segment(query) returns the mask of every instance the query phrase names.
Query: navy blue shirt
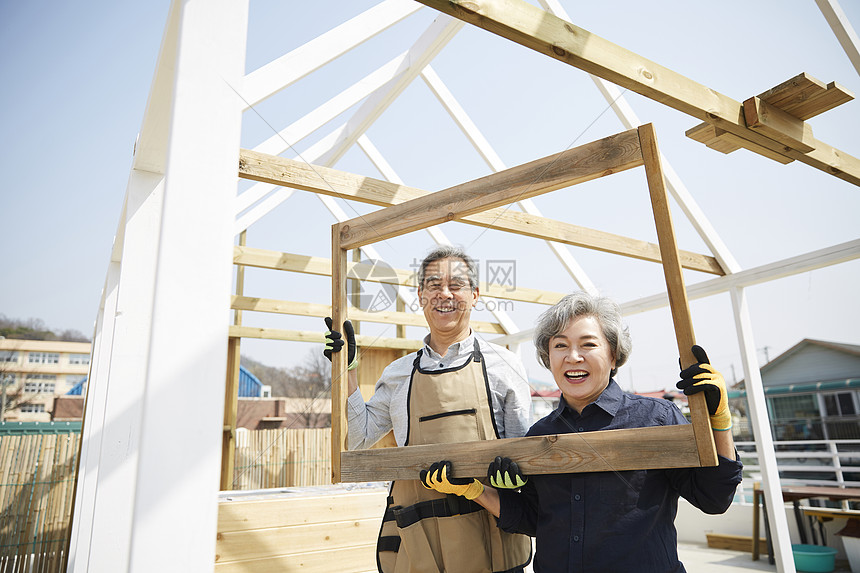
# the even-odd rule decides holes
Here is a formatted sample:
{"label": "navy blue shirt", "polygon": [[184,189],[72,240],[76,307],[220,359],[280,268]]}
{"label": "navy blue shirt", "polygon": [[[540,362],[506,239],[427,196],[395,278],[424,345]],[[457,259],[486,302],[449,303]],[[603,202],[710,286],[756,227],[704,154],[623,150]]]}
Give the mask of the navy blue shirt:
{"label": "navy blue shirt", "polygon": [[[624,573],[635,572],[673,573],[686,571],[677,556],[677,535],[674,525],[679,495],[707,514],[720,514],[728,509],[742,477],[742,463],[719,456],[719,465],[715,467],[535,475],[531,477],[521,491],[499,490],[501,506],[498,524],[503,530],[528,534],[536,538],[535,573],[565,572]],[[596,401],[585,407],[580,414],[568,406],[562,397],[558,408],[532,426],[526,435],[535,436],[688,423],[677,407],[670,401],[624,393],[613,379]]]}

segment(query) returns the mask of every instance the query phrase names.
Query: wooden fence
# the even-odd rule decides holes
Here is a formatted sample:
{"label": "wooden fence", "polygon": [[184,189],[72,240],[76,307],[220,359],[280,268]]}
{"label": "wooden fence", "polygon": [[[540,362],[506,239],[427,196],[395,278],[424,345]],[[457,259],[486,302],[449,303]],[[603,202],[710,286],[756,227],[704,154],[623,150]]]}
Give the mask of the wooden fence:
{"label": "wooden fence", "polygon": [[75,469],[80,433],[40,433],[19,435],[0,435],[0,573],[20,572],[45,573],[65,570],[67,558],[67,541],[74,490]]}
{"label": "wooden fence", "polygon": [[233,490],[246,490],[287,487],[326,485],[331,483],[331,435],[330,428],[305,429],[237,430],[233,486]]}
{"label": "wooden fence", "polygon": [[[74,493],[75,472],[80,433],[0,434],[0,573],[51,573],[65,570],[67,559],[67,539]],[[330,428],[321,429],[238,430],[233,489],[249,490],[254,489],[323,485],[331,484],[331,454]]]}

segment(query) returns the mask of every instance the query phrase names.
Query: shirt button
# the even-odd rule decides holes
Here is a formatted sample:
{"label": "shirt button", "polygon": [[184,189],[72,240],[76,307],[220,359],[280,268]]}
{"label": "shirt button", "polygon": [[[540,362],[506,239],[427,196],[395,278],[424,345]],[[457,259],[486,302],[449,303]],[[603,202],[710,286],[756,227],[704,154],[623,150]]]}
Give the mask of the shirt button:
{"label": "shirt button", "polygon": [[577,542],[579,541],[579,536],[577,535],[576,534],[573,538],[574,541]]}
{"label": "shirt button", "polygon": [[577,501],[581,500],[581,495],[577,494],[574,497],[575,500]]}
{"label": "shirt button", "polygon": [[584,428],[583,427],[579,427],[578,430],[579,432],[583,432],[584,430]]}
{"label": "shirt button", "polygon": [[439,366],[441,368],[445,367],[444,366],[444,364],[440,363]]}

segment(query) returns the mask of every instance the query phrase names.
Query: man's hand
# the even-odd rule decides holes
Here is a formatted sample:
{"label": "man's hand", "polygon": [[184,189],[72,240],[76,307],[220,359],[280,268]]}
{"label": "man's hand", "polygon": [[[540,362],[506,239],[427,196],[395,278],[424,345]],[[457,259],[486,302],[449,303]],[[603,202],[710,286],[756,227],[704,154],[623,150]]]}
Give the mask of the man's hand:
{"label": "man's hand", "polygon": [[[339,352],[345,343],[341,333],[332,329],[333,323],[331,317],[326,317],[325,322],[328,329],[325,335],[326,341],[324,352],[325,357],[331,360],[333,352]],[[343,323],[344,332],[346,336],[346,341],[348,353],[348,370],[352,370],[356,368],[358,363],[354,330],[350,320],[348,320]]]}
{"label": "man's hand", "polygon": [[529,480],[521,472],[517,463],[510,459],[497,456],[494,461],[490,463],[488,470],[488,478],[492,486],[497,489],[518,489],[524,485]]}
{"label": "man's hand", "polygon": [[731,414],[728,406],[725,382],[722,375],[710,365],[706,352],[700,347],[694,344],[692,351],[697,363],[681,371],[681,379],[676,385],[687,396],[704,391],[712,429],[722,431],[729,430],[732,426]]}
{"label": "man's hand", "polygon": [[484,492],[484,487],[482,483],[476,479],[472,478],[456,478],[450,477],[452,465],[450,461],[442,461],[433,463],[427,470],[421,470],[418,477],[425,488],[434,490],[441,493],[460,495],[472,501]]}

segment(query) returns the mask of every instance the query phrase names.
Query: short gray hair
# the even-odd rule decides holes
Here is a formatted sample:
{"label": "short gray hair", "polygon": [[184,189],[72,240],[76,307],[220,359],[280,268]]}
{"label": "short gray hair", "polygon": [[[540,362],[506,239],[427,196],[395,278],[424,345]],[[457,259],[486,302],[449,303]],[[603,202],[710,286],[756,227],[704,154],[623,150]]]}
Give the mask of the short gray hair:
{"label": "short gray hair", "polygon": [[620,308],[614,301],[606,297],[595,296],[585,292],[578,292],[565,296],[557,303],[544,312],[538,319],[534,333],[534,343],[538,359],[546,368],[550,368],[549,351],[550,340],[565,329],[572,320],[584,316],[592,316],[597,320],[605,337],[609,343],[616,363],[609,375],[614,377],[618,368],[626,362],[632,349],[632,342],[627,326],[623,324]]}
{"label": "short gray hair", "polygon": [[454,258],[462,260],[465,266],[470,286],[474,291],[478,286],[478,277],[477,266],[474,260],[466,254],[463,248],[449,245],[442,245],[435,248],[429,252],[422,261],[419,268],[417,284],[419,288],[422,288],[426,277],[426,269],[431,263],[441,259]]}

